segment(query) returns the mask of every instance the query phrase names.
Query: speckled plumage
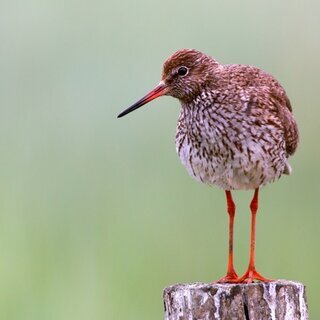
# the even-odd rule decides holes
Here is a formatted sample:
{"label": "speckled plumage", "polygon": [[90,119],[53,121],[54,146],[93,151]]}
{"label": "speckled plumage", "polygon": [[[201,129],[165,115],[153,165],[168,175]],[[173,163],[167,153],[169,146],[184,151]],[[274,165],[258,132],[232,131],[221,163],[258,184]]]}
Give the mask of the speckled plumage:
{"label": "speckled plumage", "polygon": [[[293,117],[290,102],[283,88],[275,78],[256,67],[243,65],[222,65],[212,58],[196,50],[185,49],[176,52],[164,63],[161,82],[152,91],[117,116],[122,117],[154,99],[163,95],[168,95],[179,99],[181,104],[181,111],[178,122],[176,136],[176,147],[179,157],[191,176],[204,183],[220,187],[225,190],[229,220],[229,251],[227,273],[219,282],[231,282],[236,283],[258,281],[270,281],[257,272],[255,265],[255,229],[256,215],[258,208],[258,195],[260,187],[279,178],[283,174],[290,174],[291,170],[288,159],[296,150],[299,138],[297,125]],[[232,189],[255,189],[250,205],[251,219],[250,258],[247,271],[239,278],[233,266],[233,227],[236,207],[231,194]]]}
{"label": "speckled plumage", "polygon": [[243,65],[222,65],[213,59],[195,50],[180,50],[173,55],[164,63],[162,82],[170,84],[177,81],[176,70],[179,66],[186,66],[189,70],[188,74],[180,79],[181,84],[176,83],[175,91],[166,94],[178,97],[182,106],[177,128],[176,139],[176,147],[179,157],[191,176],[200,181],[212,185],[216,185],[226,190],[239,189],[253,189],[279,178],[283,174],[289,174],[291,169],[287,159],[296,149],[298,141],[298,132],[296,123],[293,117],[290,102],[282,86],[270,75],[255,67]]}

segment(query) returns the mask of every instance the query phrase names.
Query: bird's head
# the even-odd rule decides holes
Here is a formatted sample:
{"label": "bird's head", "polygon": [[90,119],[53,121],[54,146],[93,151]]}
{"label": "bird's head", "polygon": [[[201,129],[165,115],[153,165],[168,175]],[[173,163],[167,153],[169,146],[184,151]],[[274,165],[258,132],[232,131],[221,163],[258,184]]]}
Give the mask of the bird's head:
{"label": "bird's head", "polygon": [[177,98],[182,102],[192,101],[196,96],[200,94],[201,90],[205,87],[208,82],[213,83],[214,79],[215,70],[219,65],[214,59],[198,51],[191,49],[184,49],[176,52],[166,60],[163,66],[162,77],[160,83],[146,95],[134,104],[118,115],[118,118],[123,116],[135,110],[145,104],[155,99],[160,96],[167,95]]}

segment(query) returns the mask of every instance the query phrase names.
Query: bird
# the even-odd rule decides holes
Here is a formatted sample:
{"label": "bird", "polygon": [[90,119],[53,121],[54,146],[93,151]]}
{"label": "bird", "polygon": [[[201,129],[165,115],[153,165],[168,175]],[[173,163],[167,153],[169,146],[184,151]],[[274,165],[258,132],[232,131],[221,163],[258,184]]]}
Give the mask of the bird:
{"label": "bird", "polygon": [[[290,101],[282,85],[270,74],[255,66],[239,64],[222,64],[212,57],[194,49],[183,49],[175,52],[164,62],[160,83],[142,98],[119,114],[118,118],[122,117],[161,96],[172,96],[180,101],[181,109],[177,125],[175,141],[178,156],[190,175],[197,180],[205,184],[218,187],[224,190],[227,204],[227,211],[229,218],[228,262],[226,275],[215,282],[220,283],[250,283],[258,281],[265,282],[273,281],[263,276],[257,271],[255,261],[255,242],[256,218],[260,188],[278,179],[283,175],[289,175],[292,171],[287,159],[296,152],[299,141],[299,132]],[[233,190],[253,190],[253,196],[250,203],[251,219],[250,251],[248,267],[242,276],[238,276],[234,266],[233,251],[233,232],[236,207],[232,195]]]}

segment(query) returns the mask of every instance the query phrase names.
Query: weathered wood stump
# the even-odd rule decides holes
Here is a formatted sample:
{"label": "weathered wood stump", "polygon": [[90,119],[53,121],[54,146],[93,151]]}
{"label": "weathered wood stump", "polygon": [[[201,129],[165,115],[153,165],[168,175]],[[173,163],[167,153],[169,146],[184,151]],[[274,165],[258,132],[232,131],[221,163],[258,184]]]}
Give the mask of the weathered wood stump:
{"label": "weathered wood stump", "polygon": [[308,320],[308,313],[306,299],[305,287],[302,283],[283,280],[279,280],[265,283],[237,284],[207,284],[203,283],[185,284],[178,284],[165,288],[163,296],[164,298],[165,320],[215,320],[213,319],[225,320]]}

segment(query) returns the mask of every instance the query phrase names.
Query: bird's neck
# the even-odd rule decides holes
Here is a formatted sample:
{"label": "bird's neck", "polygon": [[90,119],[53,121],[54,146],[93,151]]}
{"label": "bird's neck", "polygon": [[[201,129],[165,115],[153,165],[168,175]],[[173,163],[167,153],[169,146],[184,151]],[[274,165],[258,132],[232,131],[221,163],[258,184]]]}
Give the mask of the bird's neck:
{"label": "bird's neck", "polygon": [[182,131],[193,141],[193,138],[197,140],[201,137],[203,133],[201,129],[207,121],[205,117],[206,112],[205,111],[206,108],[210,108],[214,104],[215,96],[214,91],[204,90],[191,101],[187,103],[181,102],[182,107],[181,112],[179,119],[180,126]]}
{"label": "bird's neck", "polygon": [[182,112],[189,114],[189,119],[192,119],[202,112],[202,110],[210,106],[214,103],[216,96],[216,91],[211,89],[213,88],[204,87],[197,95],[193,96],[191,100],[185,101],[180,100],[182,107]]}

